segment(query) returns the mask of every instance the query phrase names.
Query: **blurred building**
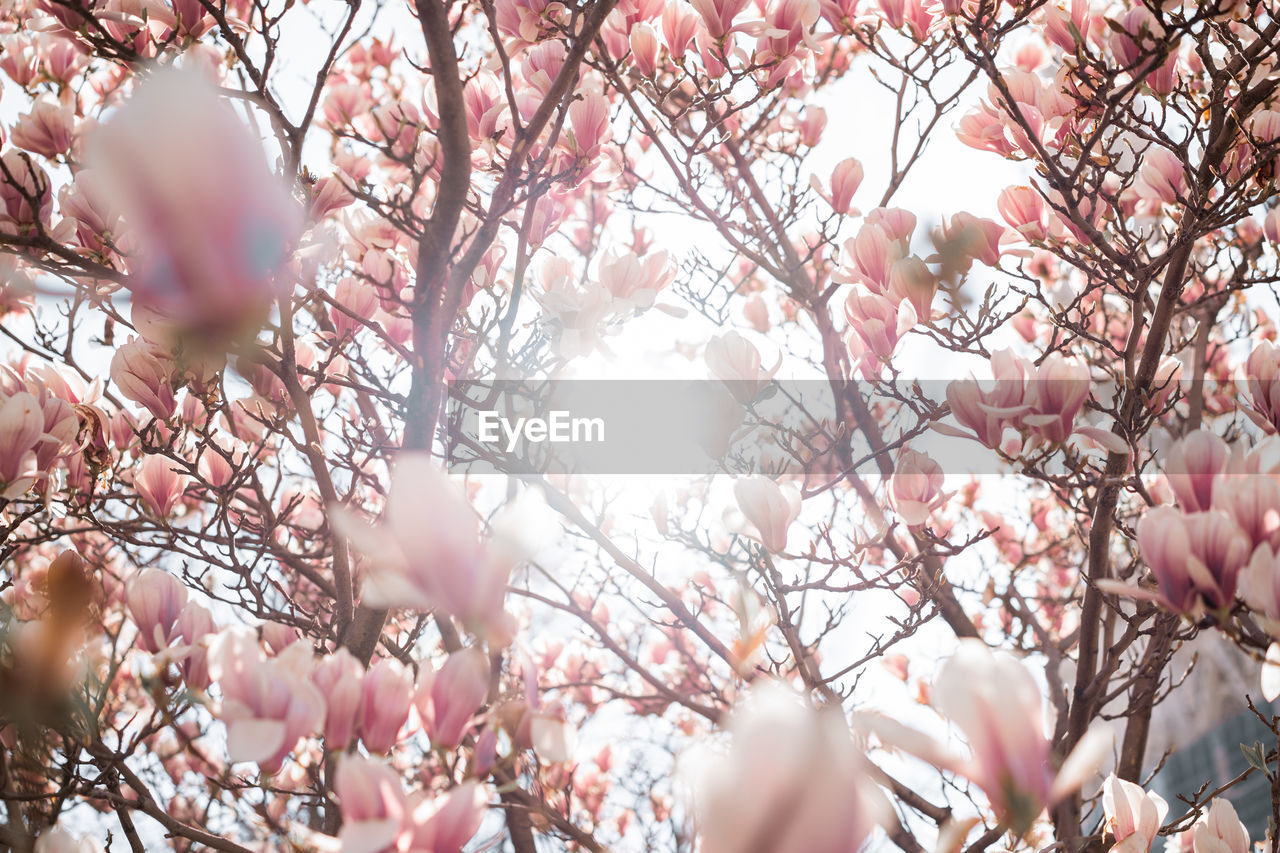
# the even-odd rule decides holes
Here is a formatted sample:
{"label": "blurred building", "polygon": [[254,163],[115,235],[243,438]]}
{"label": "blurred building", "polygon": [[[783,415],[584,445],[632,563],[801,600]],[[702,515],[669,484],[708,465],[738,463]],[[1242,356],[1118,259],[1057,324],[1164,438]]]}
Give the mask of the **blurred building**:
{"label": "blurred building", "polygon": [[[1178,799],[1179,794],[1190,796],[1208,781],[1210,792],[1243,773],[1249,766],[1240,746],[1261,742],[1265,751],[1276,748],[1275,736],[1248,707],[1246,697],[1252,698],[1258,710],[1267,715],[1275,713],[1274,707],[1262,699],[1259,683],[1259,664],[1215,632],[1206,631],[1177,652],[1173,665],[1174,678],[1181,677],[1195,663],[1185,682],[1154,710],[1147,753],[1148,773],[1167,755],[1167,759],[1149,787],[1170,802],[1169,820],[1186,813],[1186,804]],[[1224,795],[1231,801],[1255,842],[1264,838],[1271,812],[1270,785],[1262,774],[1256,773]]]}

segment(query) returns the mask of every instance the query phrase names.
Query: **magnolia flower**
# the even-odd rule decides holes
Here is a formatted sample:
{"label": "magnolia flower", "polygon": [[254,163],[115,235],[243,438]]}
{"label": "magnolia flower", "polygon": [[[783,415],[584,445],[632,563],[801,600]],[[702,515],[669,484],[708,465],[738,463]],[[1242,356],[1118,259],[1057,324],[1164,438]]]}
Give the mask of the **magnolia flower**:
{"label": "magnolia flower", "polygon": [[412,795],[408,799],[410,832],[408,840],[408,850],[412,853],[427,851],[434,853],[459,853],[469,840],[480,830],[488,805],[488,795],[484,787],[472,780],[433,797],[421,791]]}
{"label": "magnolia flower", "polygon": [[919,318],[916,305],[912,300],[901,294],[890,296],[878,294],[859,284],[849,292],[845,304],[845,312],[849,325],[848,345],[852,354],[861,355],[860,351],[868,353],[883,363],[891,359],[901,338],[917,323]]}
{"label": "magnolia flower", "polygon": [[1208,812],[1202,816],[1193,828],[1193,853],[1248,853],[1252,849],[1247,829],[1239,819],[1235,810],[1229,801],[1216,797],[1211,803]]}
{"label": "magnolia flower", "polygon": [[178,579],[168,572],[156,569],[145,568],[131,578],[126,585],[126,605],[131,617],[138,628],[138,645],[147,652],[156,653],[167,647],[181,612],[187,603],[188,590]]}
{"label": "magnolia flower", "polygon": [[398,661],[392,658],[384,658],[371,667],[363,677],[363,699],[360,711],[359,726],[361,738],[369,750],[375,752],[387,752],[396,744],[400,730],[408,719],[414,692],[413,673]]}
{"label": "magnolia flower", "polygon": [[1217,435],[1202,428],[1189,433],[1169,448],[1165,456],[1165,477],[1181,508],[1187,512],[1205,511],[1211,508],[1216,483],[1227,469],[1229,452],[1225,442]]}
{"label": "magnolia flower", "polygon": [[120,201],[138,244],[137,261],[126,283],[135,298],[171,318],[184,331],[199,334],[204,343],[251,329],[262,320],[275,298],[292,290],[292,283],[282,270],[302,227],[302,209],[268,167],[261,144],[198,71],[169,71],[152,73],[135,95],[97,132],[90,145],[96,166]]}
{"label": "magnolia flower", "polygon": [[1103,785],[1103,806],[1106,819],[1105,829],[1115,838],[1114,853],[1147,853],[1158,834],[1168,810],[1168,803],[1157,794],[1144,791],[1141,786],[1118,778],[1112,773]]}
{"label": "magnolia flower", "polygon": [[402,453],[394,465],[382,526],[375,528],[341,505],[329,507],[330,522],[371,562],[362,587],[362,601],[372,606],[429,610],[437,608],[456,617],[475,630],[496,631],[502,629],[507,578],[517,559],[510,547],[484,547],[476,513],[441,469],[424,453]]}
{"label": "magnolia flower", "polygon": [[1000,213],[1007,223],[1024,239],[1032,242],[1045,240],[1048,235],[1048,217],[1046,205],[1040,193],[1028,186],[1014,186],[1006,189],[1000,194],[997,204]]}
{"label": "magnolia flower", "polygon": [[830,190],[825,189],[816,174],[811,176],[811,186],[828,204],[836,214],[847,214],[853,211],[852,200],[864,177],[863,165],[855,158],[848,158],[835,165],[830,180]]}
{"label": "magnolia flower", "polygon": [[926,524],[933,512],[945,503],[946,496],[941,492],[944,478],[942,470],[938,463],[925,454],[906,449],[899,455],[890,484],[890,500],[895,510],[909,527],[918,528]]}
{"label": "magnolia flower", "polygon": [[746,533],[772,553],[778,553],[786,549],[789,529],[798,516],[801,508],[801,494],[791,483],[781,486],[768,477],[757,476],[740,479],[734,483],[734,494],[740,509],[750,526]]}
{"label": "magnolia flower", "polygon": [[222,690],[222,701],[217,715],[227,726],[227,750],[231,762],[256,762],[264,773],[276,773],[301,738],[317,731],[325,720],[325,699],[311,680],[312,656],[307,643],[295,643],[273,658],[265,658],[254,631],[242,626],[222,630],[211,642],[208,657],[210,675]]}
{"label": "magnolia flower", "polygon": [[1065,441],[1072,434],[1075,418],[1090,394],[1090,376],[1088,367],[1077,359],[1064,357],[1055,351],[1042,361],[1029,385],[1028,401],[1031,411],[1021,418],[1021,423],[1049,442],[1058,443]]}
{"label": "magnolia flower", "polygon": [[1017,834],[1025,835],[1046,808],[1079,788],[1096,770],[1111,745],[1111,735],[1099,729],[1091,729],[1056,771],[1052,762],[1052,748],[1045,734],[1041,695],[1034,678],[1018,660],[1005,652],[994,652],[979,639],[965,639],[943,667],[932,689],[934,707],[952,721],[965,737],[973,753],[971,759],[955,755],[941,743],[883,716],[867,714],[858,715],[862,724],[886,744],[907,750],[940,768],[967,777],[982,789],[999,819]]}
{"label": "magnolia flower", "polygon": [[726,749],[706,743],[687,751],[678,762],[678,773],[685,783],[705,853],[741,853],[762,848],[762,839],[769,839],[767,849],[776,853],[856,853],[885,807],[877,790],[869,783],[864,761],[838,711],[813,709],[803,698],[781,683],[766,681],[753,685],[731,712],[726,725],[729,741]]}
{"label": "magnolia flower", "polygon": [[0,484],[5,488],[0,495],[8,500],[21,496],[33,484],[39,472],[35,450],[44,436],[44,415],[39,398],[25,390],[9,395],[0,406]]}
{"label": "magnolia flower", "polygon": [[641,310],[651,307],[657,294],[671,283],[675,275],[675,269],[668,261],[668,255],[666,251],[655,252],[642,259],[635,252],[610,249],[605,252],[599,264],[599,281],[616,299],[629,303]]}
{"label": "magnolia flower", "polygon": [[399,775],[385,762],[354,753],[343,755],[334,774],[334,791],[342,808],[343,825],[339,835],[343,851],[366,851],[373,853],[394,849],[404,849],[403,838],[408,810],[407,801]]}
{"label": "magnolia flower", "polygon": [[747,339],[735,330],[711,339],[706,345],[704,357],[713,376],[725,384],[736,400],[746,406],[755,400],[776,374],[782,363],[781,354],[773,367],[767,370],[763,368],[761,356],[757,348]]}
{"label": "magnolia flower", "polygon": [[133,485],[136,492],[154,516],[159,519],[167,519],[172,513],[177,503],[184,494],[188,478],[173,467],[174,463],[165,457],[156,455],[147,455],[137,467],[134,473]]}
{"label": "magnolia flower", "polygon": [[67,830],[60,825],[55,826],[41,834],[34,844],[33,853],[100,853],[103,849],[100,843],[89,834],[78,837],[74,836]]}
{"label": "magnolia flower", "polygon": [[74,122],[74,109],[69,105],[63,105],[45,96],[34,102],[30,113],[21,116],[13,129],[11,140],[15,146],[49,158],[54,158],[69,151],[73,140]]}
{"label": "magnolia flower", "polygon": [[326,712],[323,729],[327,750],[344,750],[356,736],[361,713],[365,700],[364,680],[365,672],[359,661],[346,648],[340,648],[319,662],[312,671],[311,678],[326,700]]}
{"label": "magnolia flower", "polygon": [[414,702],[433,746],[445,749],[455,748],[460,743],[474,715],[487,696],[490,678],[489,662],[480,648],[471,647],[451,654],[439,672],[427,673],[420,681]]}
{"label": "magnolia flower", "polygon": [[126,398],[142,406],[154,417],[163,422],[172,416],[176,408],[175,386],[178,370],[175,363],[161,347],[144,339],[131,337],[128,342],[116,350],[111,362],[110,371],[111,378]]}
{"label": "magnolia flower", "polygon": [[1247,534],[1231,516],[1219,510],[1185,514],[1168,507],[1156,507],[1146,513],[1137,526],[1138,541],[1144,558],[1157,580],[1158,593],[1111,583],[1104,585],[1109,591],[1134,597],[1155,599],[1173,611],[1197,617],[1207,608],[1215,610],[1229,607],[1234,600],[1239,572],[1250,559],[1254,547]]}
{"label": "magnolia flower", "polygon": [[[1245,365],[1245,372],[1251,405],[1250,417],[1264,429],[1273,434],[1280,428],[1280,365],[1280,350],[1269,341],[1263,340],[1254,347]],[[1280,211],[1279,207],[1271,212]]]}
{"label": "magnolia flower", "polygon": [[[953,381],[947,385],[946,396],[953,415],[960,424],[974,431],[978,440],[989,447],[996,448],[1001,446],[1005,429],[1028,411],[1029,407],[1025,400],[1031,368],[1027,361],[1006,349],[993,353],[991,361],[995,382],[985,387],[975,379]],[[968,433],[959,432],[957,434],[972,438]]]}

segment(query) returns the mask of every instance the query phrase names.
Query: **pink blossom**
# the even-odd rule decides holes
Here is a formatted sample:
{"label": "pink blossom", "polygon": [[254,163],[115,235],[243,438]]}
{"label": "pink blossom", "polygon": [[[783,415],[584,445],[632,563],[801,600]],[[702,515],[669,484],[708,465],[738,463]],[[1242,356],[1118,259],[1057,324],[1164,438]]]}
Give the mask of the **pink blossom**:
{"label": "pink blossom", "polygon": [[71,106],[65,105],[46,97],[35,100],[30,112],[21,116],[13,128],[11,140],[15,146],[51,159],[69,152],[72,144],[74,127],[74,112]]}
{"label": "pink blossom", "polygon": [[1186,179],[1182,161],[1180,157],[1164,147],[1152,146],[1144,154],[1135,187],[1140,197],[1157,200],[1166,204],[1176,204],[1180,196],[1185,196],[1186,188]]}
{"label": "pink blossom", "polygon": [[1161,602],[1175,612],[1198,616],[1206,607],[1215,610],[1230,606],[1235,596],[1238,574],[1249,560],[1253,547],[1248,535],[1230,515],[1218,510],[1185,514],[1168,507],[1156,507],[1146,513],[1137,525],[1138,540],[1144,559],[1156,578]]}
{"label": "pink blossom", "polygon": [[0,483],[4,485],[3,498],[12,499],[24,494],[33,483],[38,473],[35,450],[44,433],[44,415],[39,399],[27,391],[19,391],[8,396],[0,406]]}
{"label": "pink blossom", "polygon": [[603,145],[612,139],[612,130],[609,113],[610,105],[608,99],[603,93],[596,91],[587,91],[572,103],[569,109],[569,138],[572,150],[583,160],[588,162],[596,160],[600,155]]}
{"label": "pink blossom", "polygon": [[176,406],[174,387],[177,381],[177,366],[161,347],[142,338],[130,338],[124,345],[118,348],[112,358],[110,369],[111,378],[126,398],[142,406],[155,418],[162,421],[168,420],[174,413]]}
{"label": "pink blossom", "polygon": [[677,772],[686,779],[704,853],[736,853],[753,849],[762,837],[770,839],[769,850],[779,853],[849,853],[859,850],[887,805],[874,786],[869,784],[865,764],[841,715],[833,710],[817,710],[785,685],[768,680],[754,684],[735,706],[726,723],[729,740],[726,750],[710,743],[698,745],[680,757]]}
{"label": "pink blossom", "polygon": [[983,103],[960,119],[956,134],[960,141],[971,147],[992,152],[1009,158],[1016,150],[1006,134],[1005,120],[1003,116],[988,104]]}
{"label": "pink blossom", "polygon": [[409,800],[411,833],[407,848],[413,853],[460,853],[464,845],[480,830],[488,805],[488,796],[484,787],[473,781],[464,783],[444,793],[432,797],[423,792],[412,794]]}
{"label": "pink blossom", "polygon": [[1202,428],[1189,433],[1173,445],[1167,452],[1165,458],[1165,476],[1182,509],[1187,512],[1205,511],[1211,508],[1216,483],[1227,470],[1229,451],[1224,441],[1211,431]]}
{"label": "pink blossom", "polygon": [[820,107],[810,105],[805,107],[803,114],[798,123],[799,141],[802,146],[812,148],[820,142],[828,121],[826,111]]}
{"label": "pink blossom", "polygon": [[912,301],[899,294],[891,296],[877,295],[859,284],[848,294],[845,304],[845,314],[850,326],[850,338],[856,337],[861,343],[863,348],[881,362],[886,362],[891,359],[901,338],[918,322],[918,315]]}
{"label": "pink blossom", "polygon": [[781,365],[781,356],[772,368],[764,369],[760,352],[749,340],[735,330],[711,339],[706,345],[704,357],[712,375],[726,385],[730,392],[737,400],[745,405],[755,400],[776,374]]}
{"label": "pink blossom", "polygon": [[[1087,39],[1090,29],[1089,4],[1088,0],[1054,0],[1044,6],[1045,18],[1044,32],[1047,39],[1067,53],[1074,54],[1077,49],[1077,39],[1081,44]],[[1064,8],[1068,3],[1070,8]]]}
{"label": "pink blossom", "polygon": [[1005,428],[1018,421],[1030,408],[1026,401],[1028,380],[1032,369],[1027,361],[1007,349],[994,352],[991,362],[995,381],[986,388],[975,379],[961,380],[950,382],[945,393],[953,415],[960,424],[974,431],[978,440],[989,447],[996,448],[1001,446]]}
{"label": "pink blossom", "polygon": [[1239,819],[1235,809],[1227,799],[1215,798],[1211,803],[1208,811],[1197,823],[1193,829],[1193,853],[1249,853],[1252,849],[1247,829]]}
{"label": "pink blossom", "polygon": [[371,752],[388,752],[397,742],[400,730],[408,719],[414,691],[413,674],[400,662],[391,658],[384,658],[376,663],[365,673],[363,681],[363,697],[360,711],[359,726],[361,738]]}
{"label": "pink blossom", "polygon": [[341,757],[334,778],[334,791],[342,808],[343,825],[339,835],[343,853],[380,853],[391,850],[405,850],[408,833],[405,824],[408,811],[408,802],[399,775],[386,762],[352,753]]}
{"label": "pink blossom", "polygon": [[170,645],[180,613],[187,603],[188,594],[187,587],[167,571],[145,568],[131,578],[126,586],[126,603],[130,616],[138,628],[137,646],[148,652],[157,653]]}
{"label": "pink blossom", "polygon": [[339,648],[316,665],[312,672],[312,680],[326,700],[326,712],[323,731],[328,751],[343,751],[356,736],[362,706],[365,700],[364,681],[365,672],[357,659],[345,648]]}
{"label": "pink blossom", "polygon": [[1263,231],[1266,236],[1272,243],[1280,243],[1280,206],[1272,208],[1268,213],[1264,221]]}
{"label": "pink blossom", "polygon": [[[3,169],[0,173],[0,234],[24,236],[33,232],[37,222],[47,227],[52,209],[52,197],[51,182],[45,170],[35,163],[28,154],[13,149],[0,156]],[[32,209],[30,198],[36,199],[36,208]]]}
{"label": "pink blossom", "polygon": [[706,30],[712,39],[719,40],[723,38],[734,30],[734,22],[749,5],[750,0],[690,0],[690,4],[701,17]]}
{"label": "pink blossom", "polygon": [[1103,785],[1103,806],[1106,819],[1105,829],[1115,838],[1116,843],[1112,848],[1112,853],[1147,853],[1158,834],[1168,810],[1168,804],[1158,794],[1145,792],[1139,785],[1118,778],[1112,773]]}
{"label": "pink blossom", "polygon": [[256,762],[264,773],[276,773],[301,738],[317,731],[324,722],[326,701],[310,679],[311,653],[306,643],[296,643],[274,658],[265,658],[256,636],[249,628],[238,626],[224,630],[211,641],[208,660],[210,674],[223,693],[218,716],[227,725],[227,750],[231,762]]}
{"label": "pink blossom", "polygon": [[660,45],[656,32],[652,26],[646,23],[640,23],[633,27],[629,36],[629,42],[633,63],[641,75],[648,77],[655,73]]}
{"label": "pink blossom", "polygon": [[426,610],[437,608],[457,617],[474,630],[494,631],[501,630],[507,578],[515,560],[501,548],[487,548],[482,544],[477,516],[465,499],[426,453],[403,453],[393,467],[382,527],[375,529],[342,506],[329,507],[330,521],[371,562],[362,588],[362,599],[372,606],[412,608]]}
{"label": "pink blossom", "polygon": [[1021,418],[1021,423],[1049,442],[1059,443],[1066,440],[1072,433],[1075,418],[1090,394],[1090,379],[1088,367],[1076,359],[1063,357],[1060,353],[1051,353],[1038,367],[1034,378],[1029,385],[1027,399],[1031,412]]}
{"label": "pink blossom", "polygon": [[171,641],[180,642],[182,646],[169,649],[170,658],[177,661],[188,686],[197,689],[206,689],[210,683],[208,663],[208,651],[205,639],[216,632],[216,626],[209,610],[197,602],[189,601],[181,611],[171,633]]}
{"label": "pink blossom", "polygon": [[1090,729],[1056,771],[1053,764],[1051,745],[1045,734],[1041,692],[1030,672],[1009,653],[992,651],[981,639],[964,639],[942,669],[932,689],[933,705],[962,732],[973,754],[967,759],[951,754],[945,746],[892,720],[874,715],[859,715],[859,719],[884,742],[913,753],[939,767],[969,778],[982,789],[1002,823],[1021,836],[1027,832],[1046,807],[1078,789],[1097,768],[1111,747],[1111,736],[1100,729]]}
{"label": "pink blossom", "polygon": [[889,273],[887,295],[893,300],[903,300],[910,303],[918,320],[928,322],[932,317],[932,303],[937,291],[938,282],[936,277],[918,256],[912,255],[894,262]]}
{"label": "pink blossom", "polygon": [[781,486],[770,478],[761,476],[738,479],[734,485],[734,494],[740,509],[749,524],[747,534],[761,543],[767,551],[776,554],[786,549],[789,529],[798,516],[801,508],[801,496],[794,486],[787,484]]}
{"label": "pink blossom", "polygon": [[163,520],[169,518],[179,500],[184,494],[188,478],[177,470],[171,460],[159,455],[147,455],[135,469],[133,483],[134,489],[150,511],[157,518]]}
{"label": "pink blossom", "polygon": [[934,511],[945,502],[946,497],[942,492],[944,477],[942,470],[938,463],[925,454],[906,449],[899,455],[890,484],[890,500],[896,512],[910,528],[918,528],[925,525]]}
{"label": "pink blossom", "polygon": [[421,679],[414,701],[433,747],[452,750],[459,745],[470,724],[472,718],[488,695],[490,676],[489,662],[480,648],[471,647],[451,654],[439,671],[432,673]]}
{"label": "pink blossom", "polygon": [[977,217],[965,212],[960,212],[953,215],[949,223],[940,230],[940,236],[936,241],[940,248],[945,247],[952,248],[961,260],[960,269],[967,272],[970,266],[971,259],[975,259],[987,266],[994,267],[998,265],[1001,254],[1000,242],[1005,233],[1004,227],[990,219]]}
{"label": "pink blossom", "polygon": [[851,157],[843,160],[833,169],[831,177],[831,195],[827,200],[836,213],[845,214],[851,211],[852,199],[864,178],[864,172],[861,162]]}
{"label": "pink blossom", "polygon": [[292,282],[282,269],[302,228],[302,211],[269,168],[260,143],[198,72],[153,73],[135,95],[97,132],[94,144],[101,175],[110,180],[138,240],[136,267],[126,283],[138,301],[172,318],[185,331],[199,334],[207,344],[226,334],[237,334],[261,321],[275,297],[291,292]]}
{"label": "pink blossom", "polygon": [[611,249],[605,252],[599,263],[599,280],[615,298],[631,304],[642,310],[651,307],[657,294],[669,285],[674,278],[676,270],[669,262],[667,251],[652,252],[643,259],[634,252]]}
{"label": "pink blossom", "polygon": [[661,20],[662,33],[672,59],[676,61],[682,60],[698,29],[698,15],[684,3],[666,3]]}
{"label": "pink blossom", "polygon": [[1014,186],[1001,191],[998,201],[998,208],[1005,221],[1026,240],[1034,242],[1044,240],[1048,235],[1046,205],[1040,194],[1029,186]]}

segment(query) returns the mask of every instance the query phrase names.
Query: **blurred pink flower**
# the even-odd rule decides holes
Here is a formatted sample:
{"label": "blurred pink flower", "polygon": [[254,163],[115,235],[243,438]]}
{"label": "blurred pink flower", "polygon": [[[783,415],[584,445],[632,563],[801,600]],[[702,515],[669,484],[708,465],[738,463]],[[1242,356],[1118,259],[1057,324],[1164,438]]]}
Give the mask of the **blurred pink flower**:
{"label": "blurred pink flower", "polygon": [[464,496],[426,453],[402,453],[394,464],[382,526],[374,528],[343,506],[329,507],[330,521],[370,562],[362,588],[362,600],[373,606],[427,610],[438,608],[460,619],[470,629],[495,635],[505,631],[504,602],[508,577],[518,557],[514,549],[499,541],[487,548],[481,538],[478,518]]}
{"label": "blurred pink flower", "polygon": [[183,331],[198,334],[203,344],[255,329],[277,296],[291,292],[292,282],[283,268],[302,229],[302,208],[268,167],[263,147],[198,71],[155,71],[124,106],[95,133],[92,151],[103,178],[110,181],[138,242],[136,264],[126,283],[137,300],[171,318]]}
{"label": "blurred pink flower", "polygon": [[1215,485],[1228,469],[1229,451],[1225,442],[1213,432],[1202,428],[1189,433],[1173,444],[1165,454],[1165,477],[1181,508],[1186,512],[1204,511],[1211,508]]}
{"label": "blurred pink flower", "polygon": [[861,713],[857,719],[887,745],[901,748],[939,767],[969,778],[982,789],[999,819],[1019,836],[1028,832],[1045,808],[1078,789],[1096,770],[1110,748],[1112,735],[1099,728],[1089,730],[1058,769],[1053,768],[1051,744],[1045,734],[1041,692],[1030,672],[1012,655],[993,651],[980,639],[965,639],[943,667],[932,688],[933,706],[959,728],[973,753],[972,758],[957,757],[942,744],[885,716]]}
{"label": "blurred pink flower", "polygon": [[870,781],[863,759],[842,716],[837,711],[813,709],[804,698],[782,684],[767,680],[757,683],[736,703],[725,724],[730,739],[726,750],[705,742],[684,753],[678,761],[678,772],[687,784],[703,853],[737,853],[764,848],[760,840],[767,839],[770,853],[857,853],[887,805]]}
{"label": "blurred pink flower", "polygon": [[222,631],[211,641],[208,660],[210,675],[222,691],[222,701],[217,715],[227,726],[227,750],[231,762],[256,762],[264,773],[276,773],[300,739],[321,729],[325,716],[325,698],[311,681],[312,655],[307,643],[294,643],[274,658],[265,658],[255,633],[249,628],[237,626]]}
{"label": "blurred pink flower", "polygon": [[1211,803],[1208,811],[1193,828],[1193,853],[1250,853],[1252,847],[1247,829],[1239,818],[1234,808],[1228,800],[1216,797]]}
{"label": "blurred pink flower", "polygon": [[464,845],[480,830],[488,805],[488,796],[484,787],[472,780],[433,797],[422,791],[411,795],[409,800],[411,833],[407,849],[412,853],[460,853]]}

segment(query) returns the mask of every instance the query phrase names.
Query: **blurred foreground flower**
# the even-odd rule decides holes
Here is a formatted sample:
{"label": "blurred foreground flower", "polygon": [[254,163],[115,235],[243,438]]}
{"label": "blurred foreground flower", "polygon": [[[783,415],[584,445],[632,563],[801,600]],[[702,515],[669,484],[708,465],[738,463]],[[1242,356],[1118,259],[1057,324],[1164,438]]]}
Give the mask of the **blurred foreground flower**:
{"label": "blurred foreground flower", "polygon": [[461,620],[469,629],[496,639],[507,633],[507,619],[503,608],[508,577],[528,545],[520,541],[547,525],[525,515],[532,510],[530,491],[505,508],[491,526],[500,533],[483,542],[478,518],[466,499],[427,453],[404,453],[394,463],[382,526],[375,528],[343,506],[330,507],[330,522],[371,562],[362,589],[362,600],[370,606],[427,610],[440,609]]}
{"label": "blurred foreground flower", "polygon": [[704,853],[741,853],[764,849],[776,853],[855,853],[863,844],[887,805],[869,778],[864,761],[839,711],[814,709],[800,696],[782,684],[767,681],[753,686],[730,714],[727,726],[730,742],[727,752],[707,742],[684,753],[679,762],[680,774],[688,785]]}
{"label": "blurred foreground flower", "polygon": [[291,291],[291,282],[282,270],[302,229],[302,210],[269,167],[261,144],[198,72],[166,70],[154,72],[133,97],[96,134],[90,143],[96,166],[123,209],[139,248],[127,284],[135,299],[167,317],[200,346],[217,346],[229,339],[256,331],[275,297]]}
{"label": "blurred foreground flower", "polygon": [[1006,653],[995,653],[981,640],[965,640],[943,667],[933,688],[934,706],[961,730],[974,754],[971,759],[957,756],[932,738],[878,714],[859,714],[858,723],[878,736],[886,745],[903,749],[942,769],[968,778],[982,789],[1000,820],[1020,836],[1028,832],[1046,807],[1078,789],[1097,769],[1111,743],[1111,735],[1102,729],[1090,729],[1056,771],[1052,763],[1052,748],[1046,736],[1039,685],[1017,659]]}
{"label": "blurred foreground flower", "polygon": [[409,853],[457,853],[480,828],[488,803],[486,789],[474,782],[467,782],[435,797],[422,791],[406,795],[399,776],[387,763],[355,754],[342,756],[335,777],[335,792],[342,807],[344,820],[337,847],[317,838],[316,849],[339,850],[343,853],[381,853],[385,851],[405,851]]}

